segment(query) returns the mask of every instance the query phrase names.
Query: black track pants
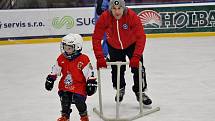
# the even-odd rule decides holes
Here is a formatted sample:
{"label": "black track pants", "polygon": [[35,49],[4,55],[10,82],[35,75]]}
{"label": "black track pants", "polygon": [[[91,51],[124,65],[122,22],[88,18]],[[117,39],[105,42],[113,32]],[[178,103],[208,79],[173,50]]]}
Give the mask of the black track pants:
{"label": "black track pants", "polygon": [[[117,49],[116,49],[112,47],[108,44],[109,53],[110,57],[110,61],[113,62],[119,61],[124,62],[126,61],[126,55],[130,60],[132,56],[134,51],[135,45],[136,44],[134,44],[127,48],[123,50]],[[135,92],[139,92],[139,72],[138,68],[131,68],[131,72],[133,73],[133,82],[134,80],[133,91]],[[122,88],[126,86],[125,77],[124,79],[126,68],[126,66],[124,65],[120,67],[120,88]],[[111,72],[112,74],[112,83],[114,88],[118,87],[117,86],[117,66],[113,66],[115,65],[111,66],[112,70]],[[142,66],[143,89],[142,88],[143,92],[147,87],[146,76],[145,72],[145,68],[146,67]],[[143,66],[143,57],[141,57],[141,60],[140,60]]]}

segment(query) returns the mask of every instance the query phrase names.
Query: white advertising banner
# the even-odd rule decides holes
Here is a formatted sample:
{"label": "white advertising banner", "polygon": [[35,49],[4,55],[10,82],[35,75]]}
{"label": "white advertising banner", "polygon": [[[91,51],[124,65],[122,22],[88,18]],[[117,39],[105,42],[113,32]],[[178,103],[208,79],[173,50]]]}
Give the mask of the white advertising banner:
{"label": "white advertising banner", "polygon": [[73,8],[43,9],[33,9],[11,10],[0,10],[0,38],[21,37],[29,37],[44,36],[63,35],[73,32],[71,33],[86,34],[92,34],[94,27],[95,23],[94,14],[94,8],[92,7],[88,7],[84,8]]}

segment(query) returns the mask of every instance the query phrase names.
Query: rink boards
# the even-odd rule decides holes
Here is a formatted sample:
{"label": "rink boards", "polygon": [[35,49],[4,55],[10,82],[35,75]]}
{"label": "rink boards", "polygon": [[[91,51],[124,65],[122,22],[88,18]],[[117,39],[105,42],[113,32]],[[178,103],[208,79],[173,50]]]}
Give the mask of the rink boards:
{"label": "rink boards", "polygon": [[[85,41],[92,40],[91,36],[93,32],[95,24],[94,11],[95,11],[93,7],[88,7],[84,8],[71,8],[49,9],[36,9],[4,10],[0,10],[0,45],[9,44],[25,44],[40,43],[59,42],[61,37],[69,33],[77,33],[83,35]],[[131,8],[137,13],[140,18],[146,34],[148,38],[165,37],[183,37],[206,36],[214,36],[215,30],[215,3],[211,2],[211,3],[174,4],[162,5],[148,5],[128,6]]]}

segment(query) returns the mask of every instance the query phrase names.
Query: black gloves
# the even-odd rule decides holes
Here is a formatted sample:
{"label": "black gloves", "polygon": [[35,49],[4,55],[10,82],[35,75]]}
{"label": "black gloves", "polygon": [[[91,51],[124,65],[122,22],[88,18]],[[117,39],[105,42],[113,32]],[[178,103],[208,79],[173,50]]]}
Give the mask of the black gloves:
{"label": "black gloves", "polygon": [[[97,82],[95,77],[89,77],[87,81],[86,88],[87,95],[90,96],[94,94],[97,90]],[[54,85],[54,81],[57,79],[57,75],[51,75],[49,74],[46,79],[45,86],[46,90],[51,91],[52,90]]]}
{"label": "black gloves", "polygon": [[49,74],[46,79],[45,86],[46,90],[51,91],[54,85],[54,81],[57,79],[57,75],[51,75]]}
{"label": "black gloves", "polygon": [[97,90],[97,82],[95,77],[91,77],[87,80],[86,89],[87,95],[90,96],[94,94]]}

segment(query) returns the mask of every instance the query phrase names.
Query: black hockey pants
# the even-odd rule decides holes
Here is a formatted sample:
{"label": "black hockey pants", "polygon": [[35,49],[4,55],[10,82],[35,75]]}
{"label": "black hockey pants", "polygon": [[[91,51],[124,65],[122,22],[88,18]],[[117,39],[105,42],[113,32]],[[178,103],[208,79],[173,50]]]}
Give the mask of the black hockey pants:
{"label": "black hockey pants", "polygon": [[[126,61],[126,57],[127,55],[130,60],[132,56],[135,48],[135,44],[133,44],[127,48],[123,50],[119,49],[116,49],[112,47],[108,44],[108,48],[110,57],[110,62],[114,62],[119,61],[125,62]],[[131,72],[133,73],[133,79],[134,83],[133,88],[132,86],[134,92],[139,92],[139,72],[138,68],[131,68]],[[120,88],[122,88],[126,86],[125,77],[124,79],[126,67],[127,66],[123,65],[120,68]],[[116,89],[117,87],[117,66],[111,66],[112,70],[111,72],[112,74],[112,83],[114,88]],[[142,87],[144,88],[142,89],[144,92],[147,87],[146,76],[145,72],[145,68],[146,67],[142,66],[142,77],[144,81]],[[143,57],[141,57],[141,60],[140,60],[143,66]]]}
{"label": "black hockey pants", "polygon": [[71,105],[71,104],[75,104],[76,108],[78,109],[79,113],[80,116],[84,116],[87,115],[87,106],[85,102],[86,101],[86,97],[83,96],[78,94],[66,91],[59,91],[58,93],[60,97],[61,105],[62,109],[61,111],[62,115],[64,115],[69,118],[70,116],[71,111],[72,113],[72,109],[70,109]]}

